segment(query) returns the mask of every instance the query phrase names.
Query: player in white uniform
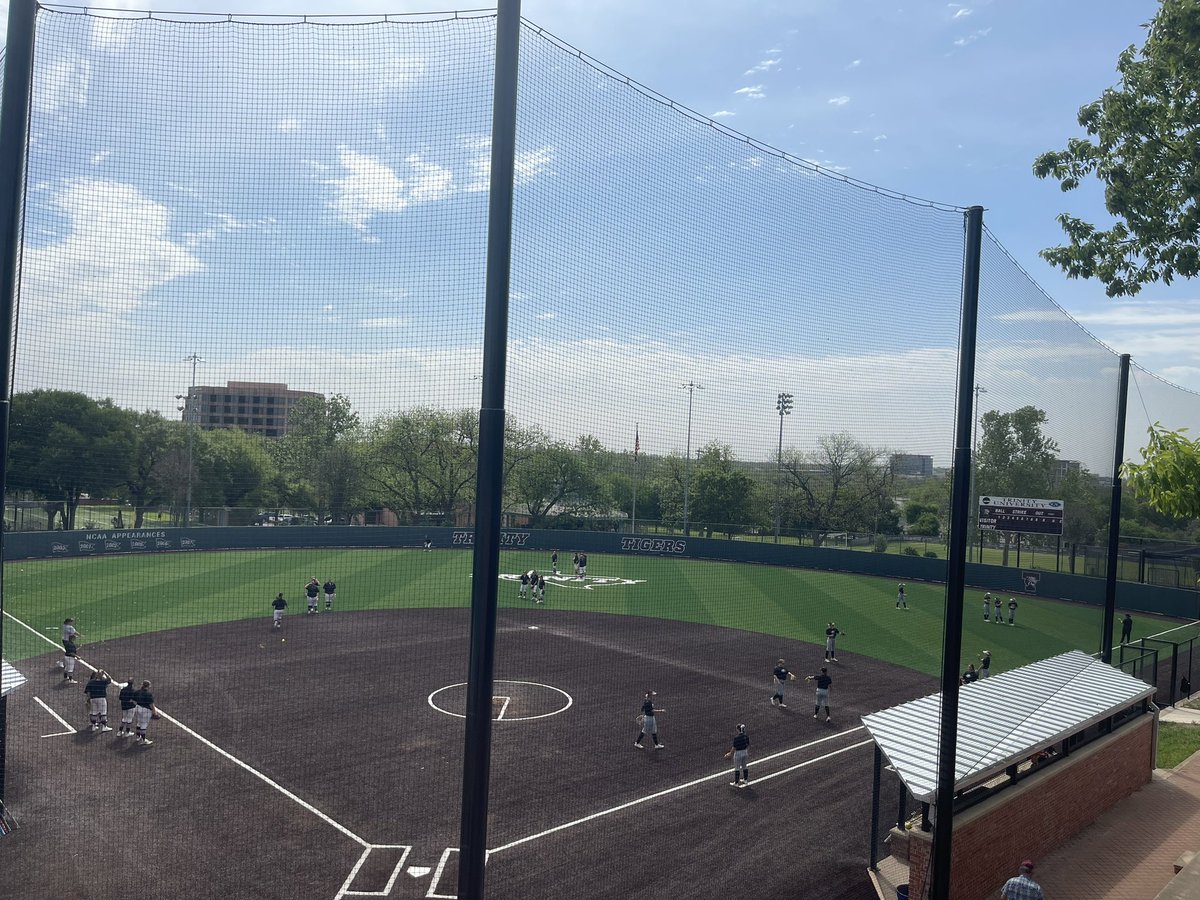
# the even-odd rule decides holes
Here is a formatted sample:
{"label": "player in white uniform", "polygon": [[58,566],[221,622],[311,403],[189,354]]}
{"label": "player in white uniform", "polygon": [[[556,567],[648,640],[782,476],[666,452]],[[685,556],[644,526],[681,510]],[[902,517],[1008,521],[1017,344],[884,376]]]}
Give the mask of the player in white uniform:
{"label": "player in white uniform", "polygon": [[[84,636],[77,631],[74,625],[75,620],[69,617],[64,620],[61,633],[61,639],[65,649],[67,642],[72,639],[77,640]],[[56,663],[59,668],[64,668],[64,660],[60,660]]]}

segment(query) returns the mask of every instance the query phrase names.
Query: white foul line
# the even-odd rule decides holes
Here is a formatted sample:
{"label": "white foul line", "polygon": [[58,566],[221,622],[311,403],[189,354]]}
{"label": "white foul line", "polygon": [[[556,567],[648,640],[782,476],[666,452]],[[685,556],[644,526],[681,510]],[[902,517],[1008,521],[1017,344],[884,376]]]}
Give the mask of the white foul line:
{"label": "white foul line", "polygon": [[[726,778],[731,770],[726,768],[717,773],[701,777],[685,783],[619,805],[545,830],[491,849],[489,853],[494,854],[535,840],[624,810],[718,778]],[[866,726],[857,726],[851,729],[764,757],[755,761],[756,765],[862,730]],[[863,746],[872,742],[866,741],[833,752],[797,765],[778,773],[756,779],[760,781],[830,758],[848,750]]]}
{"label": "white foul line", "polygon": [[37,696],[34,696],[34,700],[44,709],[65,727],[69,730],[68,731],[42,735],[43,738],[77,733],[77,730]]}
{"label": "white foul line", "polygon": [[[226,751],[160,709],[160,716],[180,729],[285,796],[362,846],[367,848],[372,845],[309,803],[241,760]],[[5,610],[3,614],[35,635],[55,647],[59,645]],[[97,669],[81,658],[77,661],[92,672]]]}

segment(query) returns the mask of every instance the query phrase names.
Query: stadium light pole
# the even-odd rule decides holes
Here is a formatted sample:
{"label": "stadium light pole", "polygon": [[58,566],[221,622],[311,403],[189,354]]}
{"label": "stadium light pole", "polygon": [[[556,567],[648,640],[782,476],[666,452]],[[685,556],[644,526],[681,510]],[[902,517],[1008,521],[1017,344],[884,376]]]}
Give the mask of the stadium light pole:
{"label": "stadium light pole", "polygon": [[781,525],[781,505],[782,457],[782,442],[784,417],[790,414],[793,406],[793,394],[782,392],[778,394],[776,407],[779,417],[779,439],[777,455],[776,513],[775,543],[780,543]]}
{"label": "stadium light pole", "polygon": [[[977,466],[977,456],[979,413],[980,408],[979,399],[980,395],[988,393],[987,389],[977,383],[973,389],[974,395],[973,431],[972,444],[972,467],[970,481],[970,520],[971,524],[969,531],[973,535],[977,532],[978,512],[975,497],[975,470]],[[979,558],[978,562],[982,564],[982,544],[980,544]],[[972,545],[976,542],[972,540]]]}
{"label": "stadium light pole", "polygon": [[694,391],[705,389],[702,385],[690,381],[681,386],[689,392],[687,438],[687,452],[685,468],[683,517],[683,532],[686,537],[689,533],[689,494],[690,484],[692,416]]}
{"label": "stadium light pole", "polygon": [[187,395],[176,395],[176,399],[184,400],[184,406],[179,408],[184,413],[184,421],[188,423],[187,440],[187,456],[188,460],[185,507],[184,527],[190,527],[192,502],[194,444],[194,433],[198,410],[198,405],[195,400],[196,373],[198,364],[204,360],[194,352],[182,360],[192,364],[191,384]]}

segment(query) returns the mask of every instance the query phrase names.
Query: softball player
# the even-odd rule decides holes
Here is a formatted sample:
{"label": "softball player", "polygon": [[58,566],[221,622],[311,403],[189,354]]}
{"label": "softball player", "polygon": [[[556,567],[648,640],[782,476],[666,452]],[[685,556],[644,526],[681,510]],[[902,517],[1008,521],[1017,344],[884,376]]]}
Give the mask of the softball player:
{"label": "softball player", "polygon": [[154,696],[151,690],[151,681],[143,680],[139,689],[134,695],[134,701],[136,705],[134,718],[138,745],[145,746],[153,745],[153,741],[146,736],[150,720],[159,714],[154,702]]}
{"label": "softball player", "polygon": [[276,598],[272,601],[271,605],[273,608],[273,628],[280,628],[284,612],[287,606],[287,602],[282,593],[278,593]]}
{"label": "softball player", "polygon": [[902,608],[907,610],[906,593],[906,587],[904,583],[899,583],[896,604],[896,608]]}
{"label": "softball player", "polygon": [[725,759],[732,759],[734,764],[734,779],[729,785],[738,788],[743,788],[749,786],[748,755],[748,748],[750,743],[745,724],[737,724],[735,733],[730,750],[726,752]]}
{"label": "softball player", "polygon": [[130,737],[134,735],[134,724],[136,705],[134,697],[137,691],[137,687],[131,675],[122,686],[118,695],[121,711],[121,717],[117,737]]}
{"label": "softball player", "polygon": [[305,586],[305,590],[307,599],[307,614],[314,614],[319,612],[318,607],[318,595],[321,588],[320,583],[314,575]]}
{"label": "softball player", "polygon": [[334,580],[330,579],[325,582],[323,586],[325,607],[326,611],[331,611],[336,597],[336,586]]}
{"label": "softball player", "polygon": [[784,666],[785,659],[780,658],[773,670],[772,677],[774,691],[770,698],[772,705],[782,708],[787,708],[784,698],[784,692],[787,681],[795,680],[796,676]]}
{"label": "softball player", "polygon": [[84,687],[87,703],[89,718],[89,727],[91,731],[108,732],[112,730],[107,721],[107,691],[112,682],[111,678],[103,669],[97,669],[88,680]]}
{"label": "softball player", "polygon": [[656,693],[652,691],[647,691],[644,696],[641,716],[642,724],[638,736],[635,740],[634,746],[640,749],[644,749],[643,740],[647,733],[652,737],[654,749],[662,749],[665,745],[660,743],[657,732],[656,713],[665,712],[665,709],[656,708],[652,699]]}
{"label": "softball player", "polygon": [[73,684],[77,682],[73,675],[76,666],[77,652],[76,635],[73,634],[64,641],[63,677],[66,683]]}
{"label": "softball player", "polygon": [[826,722],[831,722],[831,715],[829,701],[829,695],[832,679],[828,674],[827,667],[821,667],[819,674],[805,676],[805,682],[816,682],[814,719],[818,717],[820,711],[823,705],[826,715]]}
{"label": "softball player", "polygon": [[828,661],[837,662],[835,644],[837,637],[842,633],[836,626],[834,622],[829,622],[825,633],[826,637],[825,660]]}

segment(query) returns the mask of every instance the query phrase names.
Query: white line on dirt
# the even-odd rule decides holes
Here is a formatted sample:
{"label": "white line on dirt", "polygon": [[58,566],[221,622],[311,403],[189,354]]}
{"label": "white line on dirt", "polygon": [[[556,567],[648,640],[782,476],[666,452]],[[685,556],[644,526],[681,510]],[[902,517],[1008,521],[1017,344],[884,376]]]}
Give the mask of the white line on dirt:
{"label": "white line on dirt", "polygon": [[36,695],[34,700],[69,731],[43,735],[43,738],[77,733],[76,729]]}

